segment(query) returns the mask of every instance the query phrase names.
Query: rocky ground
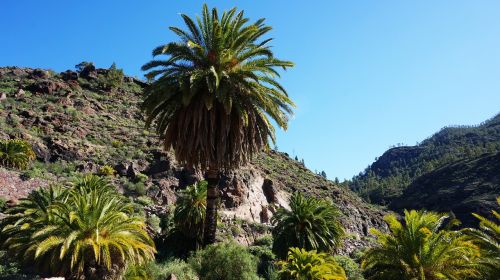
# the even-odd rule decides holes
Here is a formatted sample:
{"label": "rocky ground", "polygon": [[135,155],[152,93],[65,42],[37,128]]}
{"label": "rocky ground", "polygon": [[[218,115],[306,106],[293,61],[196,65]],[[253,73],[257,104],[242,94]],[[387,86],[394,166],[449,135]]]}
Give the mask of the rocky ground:
{"label": "rocky ground", "polygon": [[[112,166],[117,174],[109,177],[125,195],[142,202],[149,215],[169,211],[169,205],[175,203],[178,190],[202,178],[202,173],[179,166],[170,152],[163,151],[154,131],[145,129],[143,118],[138,107],[142,90],[146,83],[127,76],[118,88],[110,88],[106,81],[108,69],[98,69],[79,73],[71,70],[60,73],[38,69],[8,67],[0,69],[0,138],[24,138],[32,144],[38,159],[28,170],[20,172],[0,168],[0,196],[14,203],[34,188],[71,179],[77,172],[99,173],[103,166]],[[292,192],[299,191],[320,197],[329,198],[338,206],[343,215],[341,221],[349,233],[342,252],[348,253],[364,245],[370,240],[368,232],[370,227],[384,228],[383,218],[384,212],[364,202],[353,192],[311,172],[299,162],[280,152],[270,151],[259,156],[248,166],[224,175],[221,181],[222,215],[221,238],[233,237],[241,243],[250,244],[257,237],[268,232],[269,219],[277,207],[287,207],[287,199]]]}

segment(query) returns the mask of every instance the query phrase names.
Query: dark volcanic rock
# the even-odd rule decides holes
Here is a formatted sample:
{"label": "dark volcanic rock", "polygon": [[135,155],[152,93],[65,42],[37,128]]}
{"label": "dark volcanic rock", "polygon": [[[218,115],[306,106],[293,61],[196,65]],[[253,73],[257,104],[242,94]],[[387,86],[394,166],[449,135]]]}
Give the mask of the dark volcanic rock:
{"label": "dark volcanic rock", "polygon": [[68,70],[64,72],[61,72],[61,76],[63,80],[68,81],[74,80],[78,80],[79,75],[78,74],[77,72],[69,70]]}
{"label": "dark volcanic rock", "polygon": [[264,194],[265,195],[268,202],[269,203],[275,203],[277,202],[276,195],[276,191],[273,185],[273,181],[269,179],[265,179],[264,182],[263,186],[262,186]]}
{"label": "dark volcanic rock", "polygon": [[62,90],[67,90],[68,86],[60,82],[49,80],[44,80],[31,86],[29,88],[30,91],[38,93],[42,93],[51,94],[57,91]]}
{"label": "dark volcanic rock", "polygon": [[30,78],[41,79],[46,79],[50,77],[50,75],[48,71],[41,69],[36,69],[32,71],[30,75],[32,77]]}

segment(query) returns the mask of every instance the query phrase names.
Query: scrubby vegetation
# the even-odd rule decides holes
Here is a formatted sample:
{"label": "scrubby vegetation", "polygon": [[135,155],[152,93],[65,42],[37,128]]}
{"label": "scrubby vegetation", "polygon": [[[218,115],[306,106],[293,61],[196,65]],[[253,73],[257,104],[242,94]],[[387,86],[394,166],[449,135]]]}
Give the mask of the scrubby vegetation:
{"label": "scrubby vegetation", "polygon": [[[188,280],[266,279],[270,280],[355,279],[413,280],[458,279],[494,280],[500,274],[498,212],[486,217],[475,213],[480,228],[457,229],[453,216],[429,211],[406,211],[403,222],[395,213],[386,216],[387,231],[381,221],[382,211],[365,203],[339,182],[328,181],[324,172],[319,176],[305,168],[304,162],[267,148],[274,139],[274,124],[285,129],[293,104],[276,78],[279,74],[276,69],[291,67],[293,63],[276,59],[268,44],[271,39],[261,39],[272,29],[261,20],[253,23],[234,8],[221,14],[204,6],[201,17],[194,20],[182,14],[187,30],[170,27],[180,40],[154,49],[153,56],[167,56],[164,60],[154,60],[144,65],[150,84],[127,76],[114,64],[108,69],[97,68],[92,62],[82,62],[72,71],[56,73],[39,69],[0,68],[0,91],[8,93],[0,103],[0,175],[21,184],[31,183],[41,186],[22,199],[8,192],[9,200],[0,197],[0,279],[38,279],[42,276],[63,276],[69,279],[121,279],[162,280],[172,277]],[[445,129],[416,147],[394,148],[352,181],[351,186],[368,200],[393,206],[405,188],[414,189],[417,184],[431,185],[423,175],[449,173],[461,180],[469,175],[456,170],[474,170],[473,182],[477,177],[489,177],[487,198],[498,194],[493,175],[498,169],[498,116],[480,126]],[[262,223],[217,215],[217,208],[227,202],[233,209],[251,197],[241,186],[248,183],[254,172],[265,174],[262,190],[268,203],[262,207]],[[292,193],[288,209],[278,201],[278,190]],[[225,242],[214,243],[217,221],[222,221]],[[252,166],[238,178],[232,172],[253,157]],[[354,247],[372,246],[363,250],[345,251],[342,243],[354,242]],[[142,103],[147,123],[146,129],[139,107]],[[377,226],[373,234],[368,236],[368,226]],[[273,214],[270,225],[264,214]],[[222,202],[219,195],[224,187],[225,196]],[[199,176],[206,170],[206,182]]]}
{"label": "scrubby vegetation", "polygon": [[240,245],[233,243],[218,243],[209,246],[203,250],[197,251],[188,261],[199,275],[201,279],[212,280],[248,280],[259,279],[257,272],[257,258],[248,252],[246,248]]}

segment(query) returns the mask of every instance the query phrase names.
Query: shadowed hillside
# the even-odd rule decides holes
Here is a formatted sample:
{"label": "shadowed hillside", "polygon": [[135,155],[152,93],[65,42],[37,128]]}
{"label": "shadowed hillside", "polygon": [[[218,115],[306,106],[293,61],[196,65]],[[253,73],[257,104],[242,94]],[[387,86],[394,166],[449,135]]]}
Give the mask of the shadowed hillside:
{"label": "shadowed hillside", "polygon": [[487,216],[494,205],[495,198],[500,194],[498,176],[500,169],[498,162],[498,153],[500,149],[500,114],[476,126],[463,126],[447,127],[415,146],[409,146],[397,147],[389,149],[361,174],[354,177],[350,185],[351,189],[357,192],[367,201],[383,205],[388,205],[395,210],[400,210],[404,208],[426,208],[430,210],[447,211],[453,211],[469,225],[472,217],[467,212],[474,211]]}

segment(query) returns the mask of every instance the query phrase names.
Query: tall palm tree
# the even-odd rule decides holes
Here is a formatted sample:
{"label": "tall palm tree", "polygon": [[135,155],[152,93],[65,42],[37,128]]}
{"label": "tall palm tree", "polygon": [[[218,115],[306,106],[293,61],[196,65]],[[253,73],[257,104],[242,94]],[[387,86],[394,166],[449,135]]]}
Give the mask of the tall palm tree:
{"label": "tall palm tree", "polygon": [[325,252],[329,252],[340,245],[341,239],[344,234],[344,230],[338,220],[339,213],[336,207],[329,201],[304,196],[300,193],[294,193],[290,200],[290,210],[283,208],[278,209],[271,221],[274,226],[272,233],[274,239],[273,250],[278,257],[285,258],[290,247],[296,247],[303,248],[307,250],[316,250]]}
{"label": "tall palm tree", "polygon": [[280,267],[280,275],[282,280],[347,280],[345,272],[341,266],[336,262],[332,256],[325,253],[318,253],[314,250],[309,251],[299,248],[292,247],[289,250],[286,261],[277,262]]}
{"label": "tall palm tree", "polygon": [[196,239],[197,245],[202,242],[203,232],[203,225],[205,217],[206,205],[207,181],[202,181],[190,186],[181,192],[176,204],[174,212],[174,221],[177,228],[182,231],[182,233],[191,238]]}
{"label": "tall palm tree", "polygon": [[272,40],[263,38],[272,28],[264,24],[264,19],[260,19],[253,23],[235,8],[223,12],[222,17],[214,7],[210,12],[208,6],[204,4],[201,16],[194,20],[186,15],[181,15],[187,27],[187,31],[173,26],[169,28],[178,36],[178,41],[159,46],[153,50],[153,56],[167,56],[162,60],[152,60],[141,67],[145,71],[149,71],[145,76],[154,82],[146,89],[143,106],[146,116],[147,125],[156,124],[156,130],[164,144],[164,149],[174,149],[176,158],[180,163],[205,170],[208,183],[207,198],[207,209],[204,234],[205,244],[213,243],[215,239],[218,190],[219,172],[236,168],[243,164],[255,154],[268,147],[269,139],[275,140],[275,131],[271,119],[281,128],[287,129],[288,115],[292,113],[293,104],[284,88],[275,79],[280,76],[276,68],[291,68],[294,63],[275,58],[268,43]]}
{"label": "tall palm tree", "polygon": [[[155,249],[153,242],[146,232],[144,221],[140,218],[133,216],[133,206],[117,193],[110,191],[111,187],[106,182],[88,177],[48,204],[44,204],[45,211],[40,211],[40,203],[33,200],[31,204],[25,203],[23,208],[14,212],[19,213],[24,210],[14,223],[9,224],[4,232],[7,236],[4,246],[11,252],[26,262],[35,263],[41,273],[77,278],[84,275],[86,279],[101,279],[116,278],[127,265],[140,265],[154,258]],[[104,183],[98,188],[97,182]],[[28,200],[36,198],[33,194]],[[84,182],[93,182],[87,186]],[[33,208],[25,207],[32,204]],[[40,190],[35,192],[44,192]]]}
{"label": "tall palm tree", "polygon": [[[479,229],[468,228],[463,231],[470,237],[472,242],[479,246],[481,254],[479,261],[479,266],[480,266],[482,275],[488,279],[496,279],[500,274],[500,214],[494,210],[491,211],[496,220],[490,220],[480,215],[473,213],[473,214],[480,222]],[[496,199],[498,204],[500,207],[500,196]]]}
{"label": "tall palm tree", "polygon": [[24,140],[16,139],[11,140],[0,140],[0,163],[6,166],[21,169],[26,169],[28,166],[31,160],[35,159],[35,154],[30,144]]}
{"label": "tall palm tree", "polygon": [[413,210],[409,212],[405,210],[404,225],[393,214],[386,216],[385,220],[389,227],[389,233],[384,233],[372,228],[372,233],[377,236],[377,245],[369,249],[363,256],[362,266],[369,279],[401,280],[467,279],[479,275],[475,265],[478,254],[477,246],[467,240],[463,234],[458,231],[447,230],[452,224],[445,225],[445,221],[450,218],[443,214]]}

